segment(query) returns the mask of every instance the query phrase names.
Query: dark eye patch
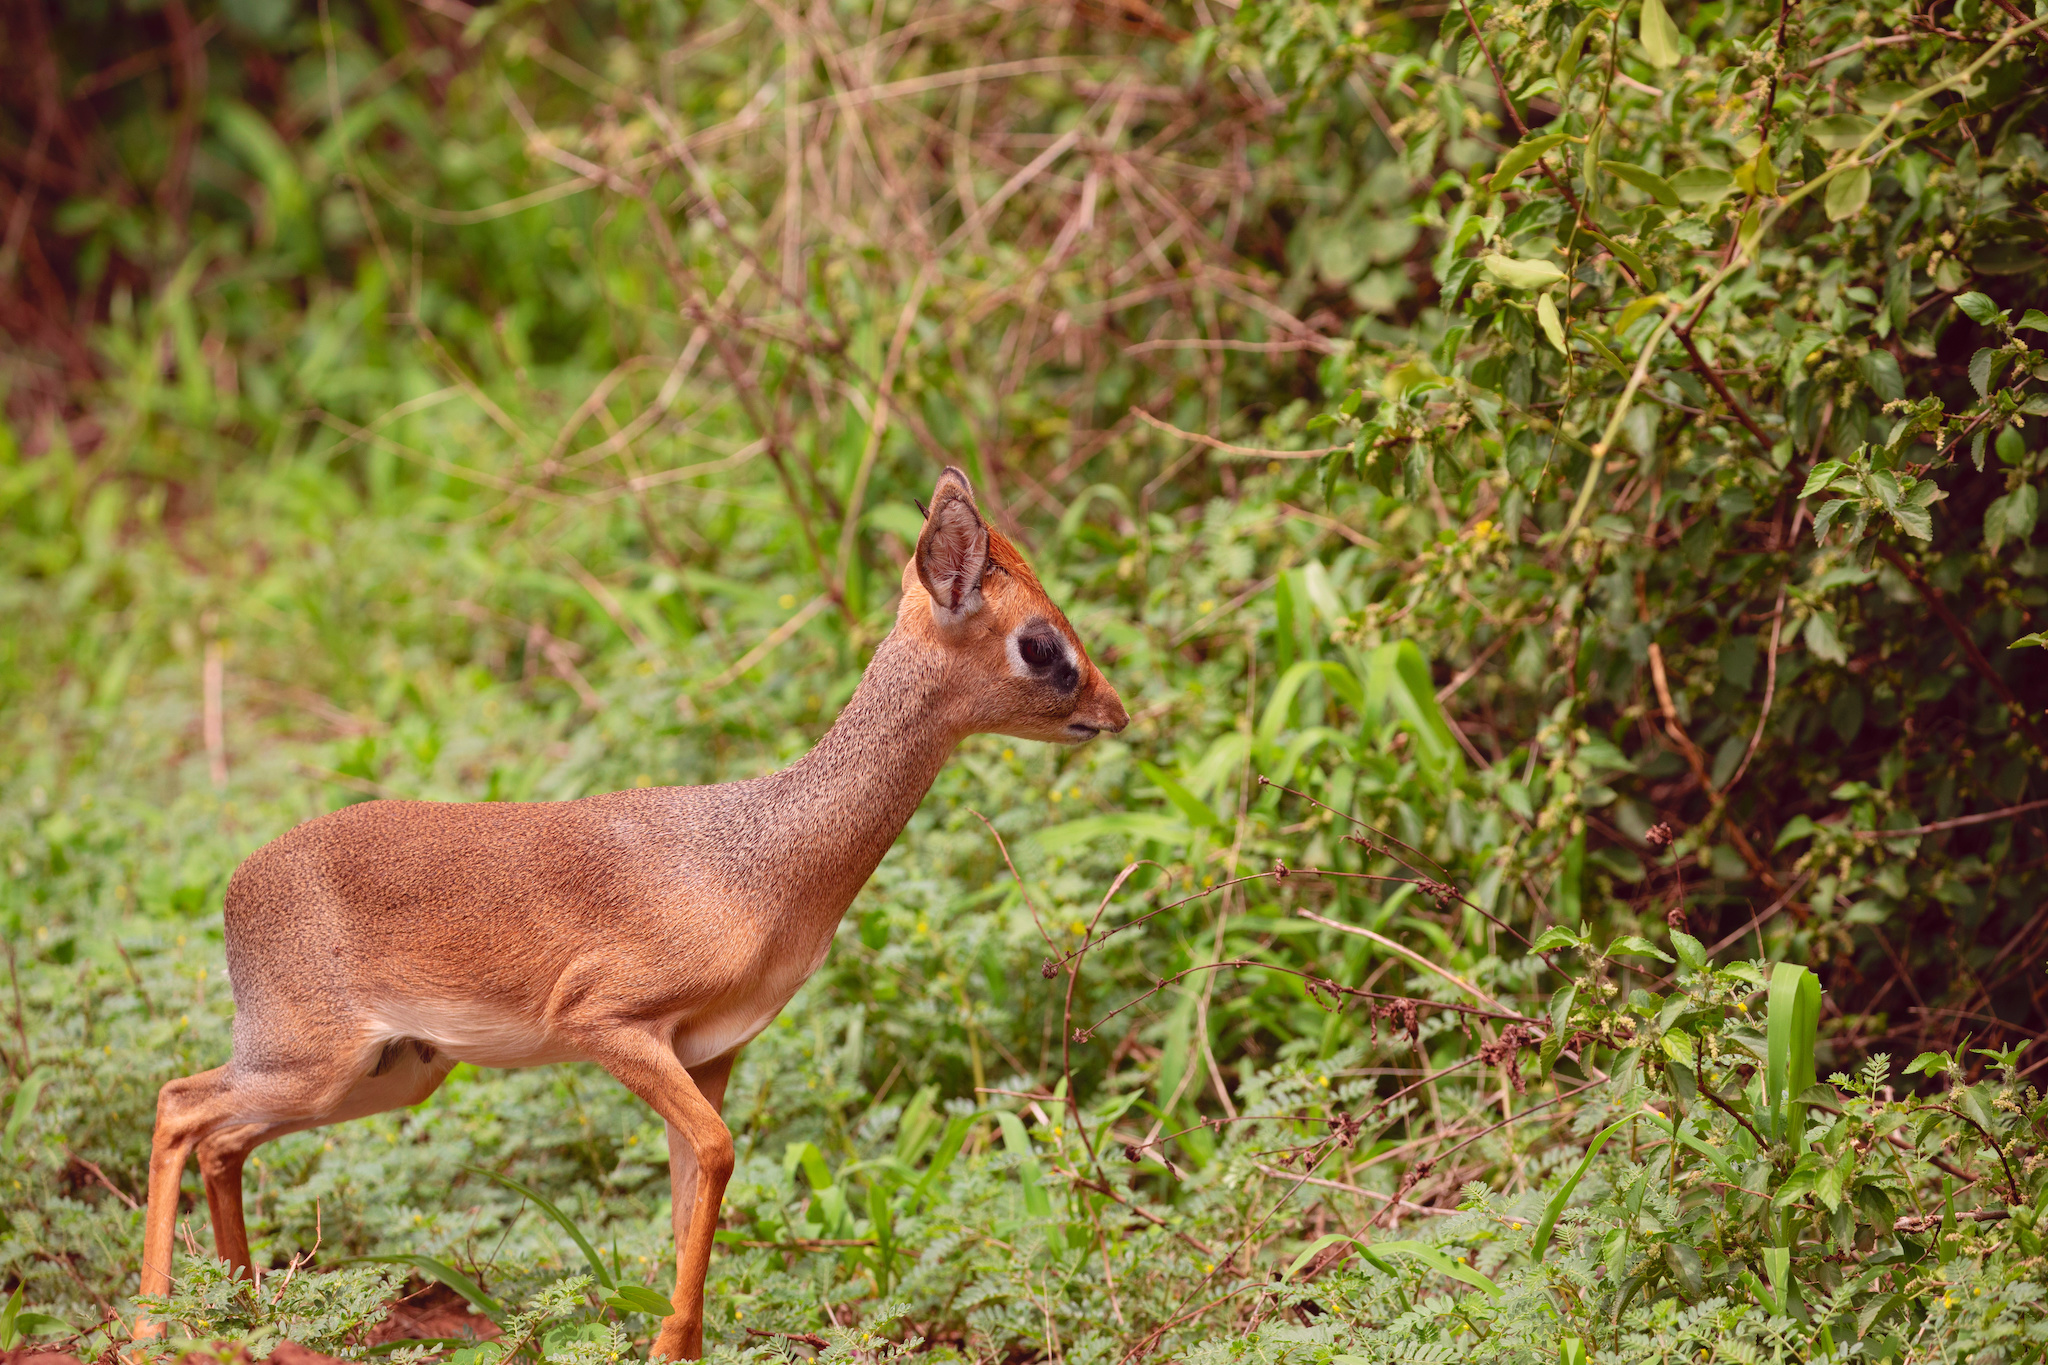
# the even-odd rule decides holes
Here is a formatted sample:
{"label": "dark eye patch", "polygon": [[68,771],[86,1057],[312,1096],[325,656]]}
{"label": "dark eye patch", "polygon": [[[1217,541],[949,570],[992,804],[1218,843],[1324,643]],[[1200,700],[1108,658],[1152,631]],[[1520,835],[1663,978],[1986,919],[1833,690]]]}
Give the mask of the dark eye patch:
{"label": "dark eye patch", "polygon": [[1048,668],[1061,660],[1061,653],[1054,642],[1047,637],[1027,635],[1019,639],[1019,651],[1026,664],[1035,669]]}

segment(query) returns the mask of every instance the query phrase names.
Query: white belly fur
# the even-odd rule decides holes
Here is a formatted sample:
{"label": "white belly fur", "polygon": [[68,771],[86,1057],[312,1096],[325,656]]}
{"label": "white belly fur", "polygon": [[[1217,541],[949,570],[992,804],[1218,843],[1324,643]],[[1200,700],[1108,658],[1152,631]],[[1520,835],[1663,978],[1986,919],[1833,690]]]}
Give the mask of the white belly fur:
{"label": "white belly fur", "polygon": [[[423,1041],[453,1060],[491,1068],[514,1069],[589,1059],[581,1049],[530,1019],[481,1001],[447,1002],[404,1001],[382,1004],[372,1014],[382,1041],[413,1039]],[[691,1019],[678,1018],[671,1027],[676,1055],[686,1068],[714,1060],[752,1040],[771,1023],[788,999],[779,991],[765,1001],[756,999],[719,1013]]]}
{"label": "white belly fur", "polygon": [[398,1001],[381,1004],[371,1017],[389,1039],[419,1039],[457,1061],[495,1068],[518,1068],[586,1059],[581,1051],[532,1020],[482,1001],[445,1002]]}

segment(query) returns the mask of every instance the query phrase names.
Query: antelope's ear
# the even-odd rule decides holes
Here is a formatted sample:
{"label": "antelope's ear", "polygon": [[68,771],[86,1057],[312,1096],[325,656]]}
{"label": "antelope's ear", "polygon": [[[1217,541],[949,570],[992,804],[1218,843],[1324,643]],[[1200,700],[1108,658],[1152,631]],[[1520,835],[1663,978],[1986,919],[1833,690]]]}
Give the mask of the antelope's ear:
{"label": "antelope's ear", "polygon": [[930,596],[934,621],[942,630],[957,627],[981,609],[983,602],[981,583],[989,562],[989,531],[978,512],[969,483],[960,469],[948,467],[938,479],[914,557],[918,577]]}

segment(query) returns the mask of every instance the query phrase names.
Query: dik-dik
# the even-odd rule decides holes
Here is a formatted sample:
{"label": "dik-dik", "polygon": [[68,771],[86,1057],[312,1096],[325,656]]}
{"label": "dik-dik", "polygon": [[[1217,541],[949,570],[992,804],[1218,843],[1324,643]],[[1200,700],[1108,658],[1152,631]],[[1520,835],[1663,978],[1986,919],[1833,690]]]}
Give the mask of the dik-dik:
{"label": "dik-dik", "polygon": [[228,1064],[163,1086],[152,1145],[141,1291],[168,1292],[182,1167],[196,1148],[219,1255],[245,1272],[250,1258],[241,1204],[243,1163],[259,1144],[289,1133],[422,1102],[461,1060],[495,1068],[595,1060],[667,1121],[677,1256],[673,1309],[653,1344],[657,1358],[702,1355],[705,1276],[735,1149],[719,1112],[733,1061],[822,962],[845,910],[905,825],[957,743],[976,732],[1074,744],[1128,724],[1121,701],[1015,548],[983,522],[964,474],[949,467],[937,481],[893,627],[831,731],[800,761],[772,775],[716,786],[632,790],[552,804],[368,801],[307,822],[253,854],[232,877],[225,898],[226,955],[237,1009]]}

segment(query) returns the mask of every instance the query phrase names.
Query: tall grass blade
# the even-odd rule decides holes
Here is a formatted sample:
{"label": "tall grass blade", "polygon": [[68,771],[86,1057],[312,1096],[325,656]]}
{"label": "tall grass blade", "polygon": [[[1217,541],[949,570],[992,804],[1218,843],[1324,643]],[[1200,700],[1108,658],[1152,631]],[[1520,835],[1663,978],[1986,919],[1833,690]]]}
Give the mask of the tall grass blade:
{"label": "tall grass blade", "polygon": [[1291,1279],[1320,1252],[1331,1246],[1346,1242],[1355,1245],[1366,1259],[1384,1272],[1392,1274],[1392,1269],[1381,1258],[1389,1255],[1410,1257],[1446,1276],[1480,1289],[1493,1297],[1499,1297],[1503,1292],[1494,1280],[1448,1255],[1440,1249],[1418,1241],[1409,1240],[1369,1243],[1342,1233],[1331,1233],[1316,1239],[1289,1264],[1282,1278]]}
{"label": "tall grass blade", "polygon": [[1775,965],[1769,987],[1766,1060],[1766,1101],[1774,1125],[1773,1138],[1791,1144],[1796,1155],[1803,1150],[1805,1107],[1795,1099],[1814,1083],[1814,1057],[1820,1001],[1819,979],[1807,968],[1787,963]]}
{"label": "tall grass blade", "polygon": [[1616,1132],[1637,1118],[1639,1114],[1630,1114],[1607,1127],[1593,1139],[1572,1173],[1549,1201],[1535,1234],[1531,1251],[1532,1262],[1540,1263],[1546,1253],[1555,1225],[1576,1187],[1604,1145]]}
{"label": "tall grass blade", "polygon": [[408,1266],[453,1290],[501,1328],[505,1325],[506,1309],[502,1304],[487,1293],[472,1279],[451,1265],[432,1257],[411,1253],[390,1254],[351,1258],[339,1264],[387,1264]]}
{"label": "tall grass blade", "polygon": [[607,1291],[615,1288],[615,1279],[604,1263],[600,1254],[572,1220],[558,1207],[528,1185],[514,1178],[476,1166],[464,1166],[465,1170],[480,1175],[525,1198],[566,1232],[579,1247],[599,1284]]}

